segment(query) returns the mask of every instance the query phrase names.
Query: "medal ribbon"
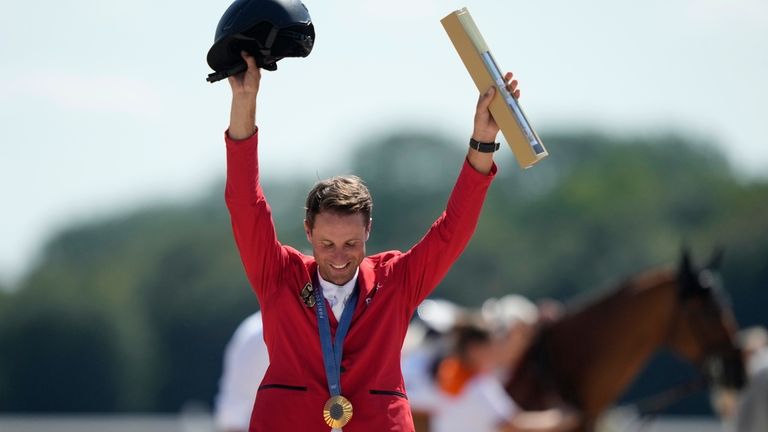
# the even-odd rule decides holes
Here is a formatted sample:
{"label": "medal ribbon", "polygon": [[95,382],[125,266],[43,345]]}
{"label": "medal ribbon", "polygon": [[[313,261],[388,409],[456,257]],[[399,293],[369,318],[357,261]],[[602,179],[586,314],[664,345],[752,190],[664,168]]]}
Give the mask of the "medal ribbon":
{"label": "medal ribbon", "polygon": [[321,345],[323,353],[323,361],[327,377],[329,392],[332,397],[341,395],[340,371],[343,349],[343,343],[350,326],[359,294],[358,284],[356,284],[344,308],[336,330],[335,341],[331,341],[330,325],[324,298],[322,294],[322,287],[317,283],[318,289],[314,290],[316,301],[316,311]]}

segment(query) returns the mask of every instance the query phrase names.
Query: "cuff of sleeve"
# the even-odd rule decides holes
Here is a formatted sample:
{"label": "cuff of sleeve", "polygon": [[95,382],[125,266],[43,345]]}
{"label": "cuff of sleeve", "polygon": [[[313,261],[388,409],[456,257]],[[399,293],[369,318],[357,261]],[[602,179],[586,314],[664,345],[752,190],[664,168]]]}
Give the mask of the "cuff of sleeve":
{"label": "cuff of sleeve", "polygon": [[228,128],[225,132],[225,140],[228,150],[235,150],[238,148],[245,146],[255,146],[258,142],[258,126],[250,137],[240,140],[231,139]]}
{"label": "cuff of sleeve", "polygon": [[489,183],[494,179],[497,173],[497,166],[494,161],[488,174],[483,174],[474,169],[466,157],[462,169],[462,173],[472,178],[476,178],[479,181],[485,181]]}

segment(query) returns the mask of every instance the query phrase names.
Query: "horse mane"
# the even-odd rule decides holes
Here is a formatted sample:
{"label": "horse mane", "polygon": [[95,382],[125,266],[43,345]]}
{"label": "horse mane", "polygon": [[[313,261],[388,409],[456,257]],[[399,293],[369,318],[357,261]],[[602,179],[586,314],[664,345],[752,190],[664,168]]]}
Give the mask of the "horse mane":
{"label": "horse mane", "polygon": [[677,271],[672,267],[658,267],[647,269],[617,282],[610,284],[605,288],[593,290],[577,296],[567,301],[565,305],[565,314],[559,321],[578,314],[584,310],[602,303],[608,303],[613,301],[618,298],[634,294],[668,283],[676,281],[677,277]]}

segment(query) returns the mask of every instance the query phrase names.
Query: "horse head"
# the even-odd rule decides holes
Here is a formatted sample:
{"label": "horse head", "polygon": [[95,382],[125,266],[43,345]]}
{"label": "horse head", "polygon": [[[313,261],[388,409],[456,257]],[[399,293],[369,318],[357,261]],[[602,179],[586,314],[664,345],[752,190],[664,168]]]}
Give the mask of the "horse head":
{"label": "horse head", "polygon": [[700,370],[710,386],[741,388],[745,380],[745,367],[736,340],[737,324],[720,284],[717,268],[723,254],[717,252],[704,268],[695,268],[687,252],[682,255],[679,268],[654,268],[632,276],[609,291],[602,293],[580,304],[572,305],[560,319],[543,327],[531,348],[506,385],[507,391],[519,405],[527,409],[545,409],[556,405],[558,400],[566,402],[582,411],[584,419],[583,430],[592,430],[596,418],[613,402],[617,400],[655,352],[666,347],[675,352]]}
{"label": "horse head", "polygon": [[721,249],[715,252],[707,265],[700,269],[693,265],[690,254],[687,250],[683,251],[678,270],[678,292],[679,312],[672,324],[667,342],[671,349],[697,366],[711,386],[739,389],[745,384],[745,369],[742,355],[736,340],[737,324],[725,293],[721,285],[718,271],[723,254]]}

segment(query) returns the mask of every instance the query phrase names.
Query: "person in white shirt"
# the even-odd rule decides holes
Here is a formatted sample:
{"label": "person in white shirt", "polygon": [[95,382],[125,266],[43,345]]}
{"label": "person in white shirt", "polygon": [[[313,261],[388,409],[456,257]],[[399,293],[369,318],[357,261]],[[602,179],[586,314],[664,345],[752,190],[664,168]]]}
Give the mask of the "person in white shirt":
{"label": "person in white shirt", "polygon": [[519,296],[509,296],[484,305],[484,317],[495,324],[504,323],[503,332],[496,338],[487,325],[487,321],[477,321],[458,325],[454,331],[454,354],[445,359],[438,368],[438,384],[442,392],[440,408],[432,418],[432,432],[456,432],[460,431],[493,432],[557,432],[574,430],[579,424],[579,416],[572,409],[565,407],[539,411],[527,411],[520,408],[504,390],[498,375],[499,368],[513,366],[522,356],[532,340],[537,319],[536,306]]}
{"label": "person in white shirt", "polygon": [[459,319],[468,313],[465,309],[449,301],[442,299],[427,299],[420,304],[414,319],[409,325],[402,351],[401,366],[411,408],[415,418],[417,414],[429,415],[438,408],[440,396],[434,377],[434,369],[440,358],[446,354],[446,343],[447,335]]}
{"label": "person in white shirt", "polygon": [[446,354],[447,349],[446,345],[448,332],[452,329],[456,322],[468,313],[464,308],[444,299],[427,299],[420,304],[414,319],[409,326],[403,346],[401,360],[401,367],[413,418],[416,432],[426,432],[431,430],[429,426],[431,416],[438,410],[441,402],[440,392],[435,381],[435,368],[438,363]]}
{"label": "person in white shirt", "polygon": [[250,418],[257,390],[269,364],[269,359],[263,336],[261,312],[256,312],[245,319],[236,329],[225,350],[222,374],[219,385],[219,391],[215,399],[214,419],[217,430],[223,432],[244,432],[248,430]]}

